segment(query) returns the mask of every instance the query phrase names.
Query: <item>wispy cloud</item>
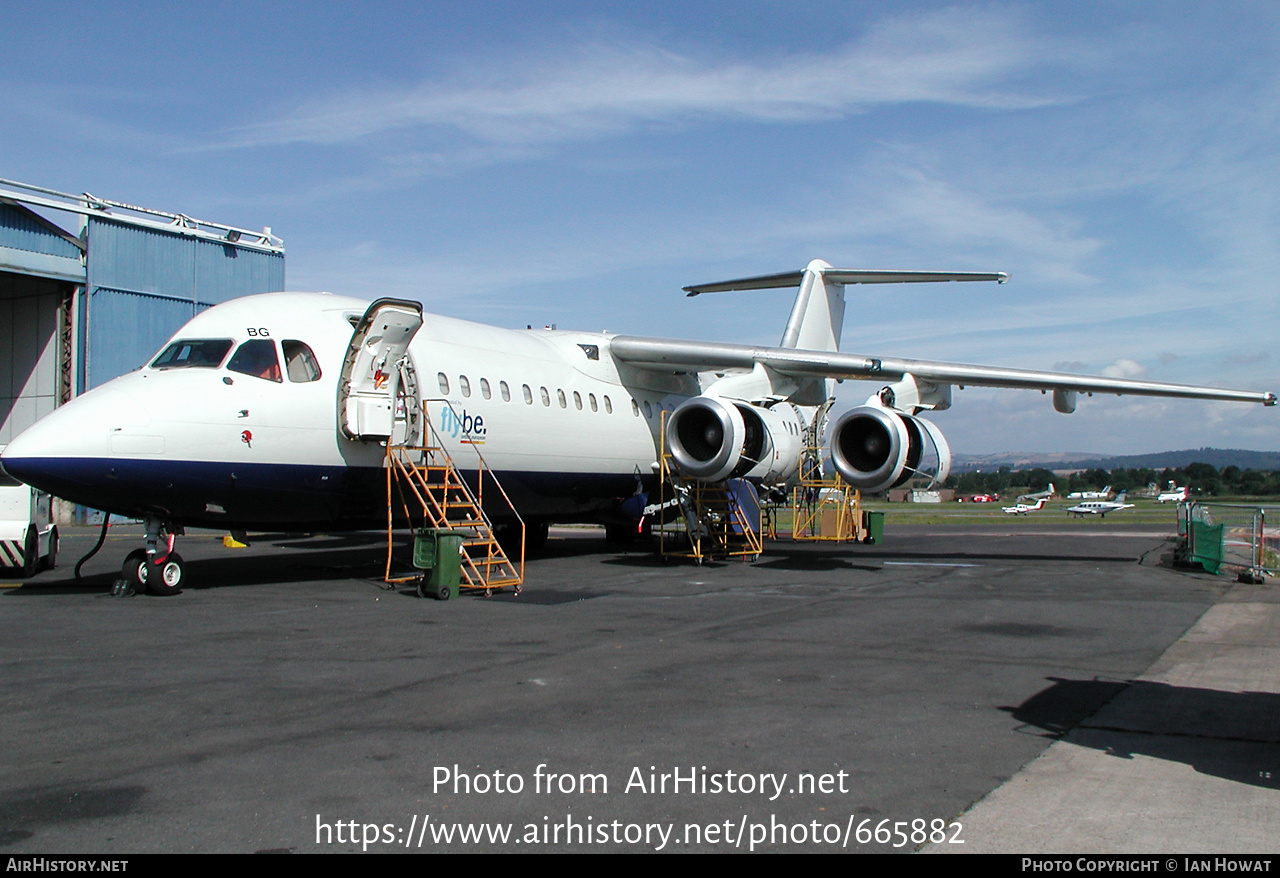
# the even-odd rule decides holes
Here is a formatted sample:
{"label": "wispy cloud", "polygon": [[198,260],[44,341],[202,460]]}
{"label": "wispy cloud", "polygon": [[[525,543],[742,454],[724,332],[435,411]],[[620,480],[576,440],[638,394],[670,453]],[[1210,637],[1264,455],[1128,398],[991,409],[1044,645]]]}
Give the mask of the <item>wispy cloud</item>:
{"label": "wispy cloud", "polygon": [[877,105],[929,102],[998,109],[1035,107],[1058,99],[1054,95],[1023,92],[1018,83],[1026,72],[1055,56],[1052,48],[1026,33],[1018,20],[996,10],[952,9],[919,16],[890,19],[871,28],[862,38],[832,52],[789,56],[771,61],[706,61],[656,46],[591,43],[571,47],[554,58],[504,59],[500,66],[451,79],[360,90],[321,97],[284,112],[281,118],[228,131],[222,146],[244,147],[298,143],[339,144],[404,130],[462,133],[482,143],[531,144],[576,140],[655,125],[677,124],[701,117],[750,119],[759,122],[817,120],[862,112]]}

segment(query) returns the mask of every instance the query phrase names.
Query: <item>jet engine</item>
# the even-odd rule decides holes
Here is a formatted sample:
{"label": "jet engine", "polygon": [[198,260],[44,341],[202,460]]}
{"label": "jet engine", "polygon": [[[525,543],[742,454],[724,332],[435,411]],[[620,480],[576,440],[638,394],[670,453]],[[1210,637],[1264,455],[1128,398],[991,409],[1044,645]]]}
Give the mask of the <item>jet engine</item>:
{"label": "jet engine", "polygon": [[671,412],[666,422],[666,444],[679,471],[689,477],[706,482],[718,482],[728,478],[744,477],[769,482],[781,481],[792,475],[798,466],[801,430],[795,408],[787,404],[770,409],[710,396],[699,396],[687,400]]}
{"label": "jet engine", "polygon": [[891,409],[873,405],[864,405],[845,412],[836,422],[831,431],[831,456],[836,469],[847,483],[856,488],[871,493],[902,485],[916,475],[932,475],[931,485],[944,481],[949,473],[951,462],[950,449],[941,431],[929,421]]}

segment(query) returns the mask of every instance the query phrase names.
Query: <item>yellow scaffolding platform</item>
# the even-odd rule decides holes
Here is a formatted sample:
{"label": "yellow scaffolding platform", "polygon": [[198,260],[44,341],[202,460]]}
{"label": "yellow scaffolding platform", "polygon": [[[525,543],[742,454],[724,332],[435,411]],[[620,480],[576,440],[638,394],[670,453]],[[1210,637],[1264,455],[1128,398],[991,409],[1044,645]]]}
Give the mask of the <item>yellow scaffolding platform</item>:
{"label": "yellow scaffolding platform", "polygon": [[867,537],[861,510],[860,492],[844,484],[837,479],[827,480],[804,480],[792,490],[792,539],[804,541],[862,541]]}
{"label": "yellow scaffolding platform", "polygon": [[[679,515],[667,519],[672,506],[664,503],[660,509],[658,526],[659,552],[663,557],[692,557],[699,565],[706,559],[740,557],[753,561],[762,553],[763,547],[760,529],[752,520],[725,482],[710,484],[682,478],[674,468],[665,444],[665,424],[666,414],[664,410],[661,423],[660,474],[661,484],[669,489],[678,502],[674,506],[679,509]],[[677,520],[684,522],[683,533],[677,537],[669,532],[667,524],[675,524]]]}

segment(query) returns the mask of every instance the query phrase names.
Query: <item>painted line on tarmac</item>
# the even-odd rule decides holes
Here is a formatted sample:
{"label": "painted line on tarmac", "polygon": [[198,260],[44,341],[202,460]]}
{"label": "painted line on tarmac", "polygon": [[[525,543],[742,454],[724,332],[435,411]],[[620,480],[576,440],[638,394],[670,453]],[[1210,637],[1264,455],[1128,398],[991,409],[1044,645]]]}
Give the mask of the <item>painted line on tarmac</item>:
{"label": "painted line on tarmac", "polygon": [[930,567],[965,568],[983,566],[979,564],[973,563],[943,562],[913,562],[891,561],[882,562],[884,566],[903,566]]}

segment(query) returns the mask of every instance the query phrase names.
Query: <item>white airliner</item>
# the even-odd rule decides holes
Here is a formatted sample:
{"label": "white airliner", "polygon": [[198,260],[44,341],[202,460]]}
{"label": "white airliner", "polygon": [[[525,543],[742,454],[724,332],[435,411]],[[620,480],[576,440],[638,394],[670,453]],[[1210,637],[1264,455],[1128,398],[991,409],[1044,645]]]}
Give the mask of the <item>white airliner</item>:
{"label": "white airliner", "polygon": [[1108,500],[1111,496],[1111,486],[1108,485],[1100,491],[1088,491],[1072,492],[1067,495],[1067,499],[1072,500]]}
{"label": "white airliner", "polygon": [[1004,513],[1008,514],[1025,515],[1032,511],[1037,511],[1043,508],[1047,502],[1047,498],[1042,497],[1029,504],[1021,502],[1009,507],[1002,507]]}
{"label": "white airliner", "polygon": [[145,366],[69,401],[9,443],[0,462],[11,475],[69,501],[146,521],[146,547],[125,559],[124,576],[158,594],[178,591],[184,574],[172,537],[184,527],[311,530],[386,526],[384,445],[420,441],[422,405],[462,469],[475,468],[474,450],[481,451],[537,539],[551,521],[637,522],[655,485],[661,414],[666,411],[666,446],[684,477],[714,482],[737,476],[766,484],[784,483],[796,473],[806,430],[833,392],[832,379],[871,380],[883,385],[864,404],[842,414],[829,429],[829,454],[844,480],[870,493],[904,483],[936,456],[936,480],[947,477],[951,455],[941,431],[918,413],[949,408],[953,384],[1051,390],[1055,409],[1073,412],[1077,394],[1097,392],[1232,400],[1275,405],[1274,394],[938,362],[871,357],[839,351],[847,284],[1006,280],[1004,274],[843,270],[816,259],[803,271],[686,288],[690,295],[731,290],[800,286],[779,346],[767,347],[549,330],[512,330],[422,313],[419,303],[396,300],[365,301],[319,293],[268,293],[219,304],[195,317]]}
{"label": "white airliner", "polygon": [[1122,491],[1114,501],[1100,500],[1089,500],[1068,508],[1067,512],[1080,517],[1087,515],[1097,515],[1104,518],[1107,513],[1127,508],[1132,508],[1134,504],[1124,502],[1126,493]]}

